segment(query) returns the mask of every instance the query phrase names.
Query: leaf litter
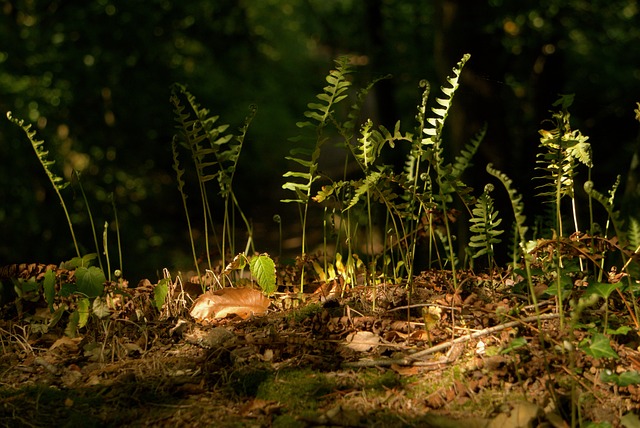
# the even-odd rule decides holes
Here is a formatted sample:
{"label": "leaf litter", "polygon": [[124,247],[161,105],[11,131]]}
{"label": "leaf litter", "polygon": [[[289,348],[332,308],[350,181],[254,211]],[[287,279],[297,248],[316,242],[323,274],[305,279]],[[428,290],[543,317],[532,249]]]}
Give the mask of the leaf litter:
{"label": "leaf litter", "polygon": [[[0,323],[1,343],[0,424],[8,426],[50,426],[54,420],[85,426],[409,426],[482,427],[569,426],[572,399],[580,405],[580,420],[615,426],[633,426],[640,403],[638,335],[633,329],[617,335],[587,335],[587,328],[571,330],[561,328],[553,297],[539,302],[538,309],[516,294],[485,286],[485,276],[461,271],[458,283],[465,284],[457,293],[450,289],[450,273],[428,270],[414,280],[413,286],[386,284],[348,287],[336,280],[308,284],[305,295],[285,286],[269,298],[251,287],[210,290],[198,297],[171,282],[163,308],[157,308],[153,293],[158,285],[143,281],[138,287],[107,293],[111,314],[101,318],[92,315],[76,337],[68,337],[61,322],[47,329],[48,304],[44,298],[18,310],[10,303],[3,305]],[[602,318],[602,308],[583,313],[581,323],[587,327]],[[621,318],[625,307],[618,301],[608,307],[610,321]],[[43,274],[32,265],[20,271],[29,277]]]}

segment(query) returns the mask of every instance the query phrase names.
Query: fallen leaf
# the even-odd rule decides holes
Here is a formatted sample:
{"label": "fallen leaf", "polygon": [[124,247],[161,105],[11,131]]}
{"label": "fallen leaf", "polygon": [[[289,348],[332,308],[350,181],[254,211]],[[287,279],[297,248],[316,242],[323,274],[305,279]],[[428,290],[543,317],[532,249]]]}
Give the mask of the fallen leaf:
{"label": "fallen leaf", "polygon": [[349,334],[346,339],[347,343],[346,346],[351,349],[360,352],[365,352],[369,351],[378,346],[380,340],[379,336],[372,332],[364,331],[358,331],[358,332]]}
{"label": "fallen leaf", "polygon": [[404,376],[408,376],[415,375],[419,373],[419,368],[416,366],[403,366],[396,364],[392,364],[390,368],[399,374]]}
{"label": "fallen leaf", "polygon": [[225,318],[230,315],[236,315],[244,319],[252,315],[261,315],[265,313],[271,301],[259,291],[248,288],[224,288],[220,290],[206,292],[196,299],[190,313],[192,317],[199,321],[211,321],[215,319]]}

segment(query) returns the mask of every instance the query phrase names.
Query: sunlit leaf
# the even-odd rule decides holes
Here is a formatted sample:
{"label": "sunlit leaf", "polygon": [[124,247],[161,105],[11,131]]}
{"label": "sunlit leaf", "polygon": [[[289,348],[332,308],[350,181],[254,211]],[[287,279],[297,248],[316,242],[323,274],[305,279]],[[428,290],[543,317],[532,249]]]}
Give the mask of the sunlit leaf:
{"label": "sunlit leaf", "polygon": [[168,287],[169,279],[165,278],[158,282],[153,291],[154,295],[154,303],[157,309],[161,310],[164,305],[168,291]]}
{"label": "sunlit leaf", "polygon": [[201,322],[224,318],[230,315],[236,315],[244,319],[252,315],[260,315],[264,314],[270,304],[270,300],[260,291],[248,288],[224,288],[219,290],[206,292],[196,299],[190,313],[192,317]]}
{"label": "sunlit leaf", "polygon": [[79,315],[78,320],[78,328],[82,328],[87,324],[89,317],[90,309],[89,311],[90,303],[88,298],[82,298],[77,301],[77,309],[76,313]]}
{"label": "sunlit leaf", "polygon": [[250,262],[250,269],[252,274],[265,294],[270,294],[274,292],[276,288],[275,267],[274,261],[270,258],[268,254],[262,254],[252,258]]}

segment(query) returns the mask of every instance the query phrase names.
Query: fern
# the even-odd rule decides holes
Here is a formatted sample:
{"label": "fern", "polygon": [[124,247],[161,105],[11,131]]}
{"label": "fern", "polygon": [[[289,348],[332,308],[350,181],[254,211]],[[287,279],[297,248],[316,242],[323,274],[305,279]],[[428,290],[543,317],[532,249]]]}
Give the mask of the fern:
{"label": "fern", "polygon": [[[325,134],[325,128],[333,116],[333,112],[336,105],[348,96],[347,91],[351,84],[345,77],[351,72],[348,57],[342,57],[336,60],[336,69],[331,71],[326,78],[328,85],[324,87],[322,92],[316,96],[320,103],[308,103],[308,110],[303,114],[310,120],[296,123],[300,129],[310,129],[315,131],[315,141],[313,149],[298,147],[291,150],[287,159],[303,167],[303,171],[287,171],[283,176],[289,180],[281,188],[294,192],[295,198],[280,200],[285,203],[294,202],[302,206],[300,212],[302,231],[301,253],[303,257],[306,252],[306,225],[309,205],[311,197],[312,185],[319,179],[318,168],[318,161],[322,147],[326,142],[328,138]],[[303,137],[296,137],[289,140],[295,142],[300,142]],[[304,283],[304,269],[301,276],[301,291]]]}
{"label": "fern", "polygon": [[620,182],[620,175],[617,179],[609,193],[608,197],[596,190],[592,181],[585,182],[584,189],[588,196],[600,203],[605,209],[608,215],[608,218],[613,226],[615,235],[620,243],[620,244],[623,249],[627,242],[626,234],[624,230],[624,222],[621,218],[621,213],[617,210],[615,210],[613,202],[615,193]]}
{"label": "fern", "polygon": [[487,125],[486,122],[483,126],[474,136],[461,152],[459,156],[456,156],[455,161],[452,167],[451,175],[456,179],[460,179],[467,168],[471,166],[471,162],[486,134],[487,130]]}
{"label": "fern", "polygon": [[25,125],[24,120],[15,118],[9,110],[6,114],[9,121],[21,128],[23,130],[31,144],[55,191],[60,201],[62,207],[65,214],[77,255],[77,257],[81,257],[78,245],[71,220],[64,200],[60,192],[65,189],[70,183],[64,182],[63,178],[56,175],[50,168],[56,162],[47,158],[49,152],[44,149],[44,141],[36,139],[36,133],[32,128],[31,124]]}
{"label": "fern", "polygon": [[487,184],[482,195],[479,198],[472,211],[472,216],[469,221],[471,224],[469,229],[473,234],[470,238],[469,247],[480,249],[473,254],[473,258],[477,258],[483,255],[487,255],[491,265],[493,260],[493,246],[502,240],[497,237],[505,231],[498,229],[502,219],[498,218],[498,211],[494,210],[494,202],[490,195],[493,190],[493,185]]}
{"label": "fern", "polygon": [[[411,149],[407,156],[404,169],[408,181],[413,182],[414,188],[414,191],[417,186],[417,182],[419,175],[420,165],[424,151],[422,147],[422,140],[420,137],[426,125],[426,115],[427,111],[426,107],[430,91],[430,86],[427,80],[422,80],[419,87],[424,88],[421,99],[421,103],[418,107],[418,111],[416,117],[417,124],[416,135],[413,140]],[[413,195],[407,195],[412,198]]]}
{"label": "fern", "polygon": [[[316,132],[316,140],[314,149],[296,147],[292,149],[286,159],[294,162],[303,167],[304,171],[288,171],[282,176],[297,179],[288,181],[281,187],[295,193],[295,199],[283,199],[282,202],[296,202],[304,205],[308,204],[311,193],[311,186],[319,177],[317,173],[318,163],[322,145],[326,142],[326,138],[323,134],[324,129],[333,112],[335,105],[347,97],[345,93],[351,84],[345,77],[351,72],[347,57],[340,57],[336,62],[336,69],[331,71],[326,78],[329,85],[324,87],[322,92],[315,97],[323,103],[308,103],[308,110],[304,113],[305,117],[314,120],[315,124],[310,121],[299,122],[295,124],[300,128],[314,128]],[[299,142],[302,138],[296,137],[289,140]]]}
{"label": "fern", "polygon": [[470,57],[470,54],[465,54],[457,65],[453,68],[454,76],[452,77],[447,77],[447,81],[452,87],[440,87],[446,98],[436,98],[436,102],[441,106],[437,108],[432,108],[432,112],[436,115],[434,117],[426,119],[428,124],[422,131],[430,138],[430,142],[434,144],[441,138],[442,130],[450,109],[453,98],[454,95],[459,86],[458,82],[462,69]]}
{"label": "fern", "polygon": [[351,141],[355,134],[357,126],[360,122],[360,116],[362,108],[369,93],[375,85],[379,81],[391,78],[391,75],[387,75],[382,77],[377,78],[372,81],[365,87],[358,90],[355,103],[352,105],[347,116],[347,120],[342,124],[338,126],[339,132],[347,144]]}
{"label": "fern", "polygon": [[184,190],[185,183],[184,178],[185,170],[180,168],[179,157],[177,148],[178,144],[175,135],[171,145],[173,158],[172,167],[176,173],[176,178],[178,185],[178,189],[181,196],[185,212],[190,239],[193,258],[194,258],[194,263],[198,277],[201,278],[193,236],[189,213],[187,203],[187,196]]}
{"label": "fern", "polygon": [[[215,177],[215,174],[210,176],[206,176],[204,170],[207,165],[203,165],[204,161],[202,151],[204,142],[207,138],[207,134],[203,122],[198,118],[198,114],[200,107],[196,105],[192,95],[180,84],[174,84],[171,91],[170,101],[173,106],[174,116],[174,120],[178,123],[177,127],[177,133],[174,137],[173,142],[178,143],[190,150],[191,156],[194,163],[198,180],[199,189],[202,205],[206,254],[209,269],[212,269],[211,258],[208,239],[209,235],[208,229],[214,227],[209,201],[206,190],[205,182]],[[179,189],[185,200],[183,184],[182,189]],[[191,113],[187,109],[187,104],[192,106]],[[192,229],[188,228],[191,236]],[[211,120],[207,126],[211,127]],[[174,162],[178,159],[174,156]],[[222,250],[220,252],[224,254]]]}
{"label": "fern", "polygon": [[351,199],[347,207],[342,211],[346,211],[352,208],[358,203],[362,196],[368,193],[373,189],[375,189],[375,187],[382,175],[382,171],[375,171],[368,174],[364,179],[357,182],[352,182],[354,189],[354,195]]}
{"label": "fern", "polygon": [[[447,205],[450,200],[450,193],[458,187],[458,179],[451,174],[453,169],[451,165],[445,167],[443,154],[442,137],[443,128],[449,113],[455,93],[459,86],[459,78],[463,67],[470,58],[470,54],[465,54],[453,69],[454,77],[447,77],[447,81],[450,87],[440,87],[445,97],[436,99],[436,103],[440,106],[431,109],[435,116],[426,119],[427,123],[422,132],[428,137],[422,140],[422,146],[428,149],[427,154],[435,170],[438,193],[437,202],[443,216],[447,240],[448,256],[452,263],[453,279],[453,286],[457,290],[457,276],[455,270],[453,243],[453,238],[447,214]],[[429,200],[424,203],[433,203],[431,196]]]}
{"label": "fern", "polygon": [[526,225],[526,217],[524,214],[524,205],[522,201],[522,196],[512,187],[513,181],[505,174],[497,169],[496,170],[490,162],[486,167],[487,172],[491,175],[499,179],[507,191],[514,215],[515,220],[514,225],[516,233],[516,237],[525,266],[526,273],[530,294],[537,311],[539,310],[537,306],[537,300],[533,284],[530,263],[530,256],[526,248],[526,234],[528,229]]}
{"label": "fern", "polygon": [[629,217],[629,225],[627,231],[627,236],[628,242],[627,249],[635,250],[636,248],[640,247],[640,222],[634,217]]}
{"label": "fern", "polygon": [[573,101],[573,95],[563,95],[552,106],[561,106],[561,110],[552,114],[552,122],[555,126],[551,131],[545,130],[540,130],[541,137],[539,146],[545,151],[538,154],[538,170],[542,171],[543,175],[537,178],[547,182],[537,187],[541,190],[538,196],[549,197],[548,201],[552,203],[556,210],[556,229],[558,236],[563,236],[563,231],[560,207],[560,200],[567,195],[572,201],[576,231],[578,230],[574,193],[574,179],[576,172],[576,160],[590,168],[592,167],[591,148],[587,137],[582,135],[579,130],[571,130],[569,108]]}
{"label": "fern", "polygon": [[240,128],[237,136],[227,132],[230,125],[222,124],[217,124],[219,116],[212,116],[209,111],[198,104],[195,97],[182,85],[173,84],[171,100],[178,125],[178,140],[191,151],[198,178],[201,197],[203,204],[203,211],[207,257],[211,269],[211,264],[208,239],[208,230],[209,224],[215,232],[209,201],[206,190],[206,183],[213,180],[217,181],[220,194],[224,201],[223,235],[221,241],[220,252],[222,256],[222,264],[225,265],[226,247],[228,242],[231,253],[235,253],[234,244],[234,221],[233,217],[236,209],[241,216],[249,235],[246,252],[252,244],[252,236],[251,225],[241,209],[233,191],[233,179],[245,137],[249,126],[257,110],[254,105],[250,106],[250,112]]}
{"label": "fern", "polygon": [[486,167],[487,172],[491,175],[499,179],[507,191],[514,215],[516,228],[520,246],[522,250],[524,250],[526,241],[526,235],[528,228],[526,225],[526,217],[524,214],[524,205],[522,201],[522,196],[516,191],[518,190],[512,188],[513,181],[505,174],[494,168],[490,162]]}

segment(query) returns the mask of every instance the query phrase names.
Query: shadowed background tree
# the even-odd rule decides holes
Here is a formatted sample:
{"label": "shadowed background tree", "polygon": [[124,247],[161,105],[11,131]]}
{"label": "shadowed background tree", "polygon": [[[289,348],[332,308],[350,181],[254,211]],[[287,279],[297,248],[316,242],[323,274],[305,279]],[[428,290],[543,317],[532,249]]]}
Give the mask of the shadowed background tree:
{"label": "shadowed background tree", "polygon": [[[367,105],[367,115],[388,127],[400,118],[405,129],[411,129],[420,94],[417,83],[425,77],[437,88],[463,53],[471,53],[449,123],[449,149],[455,153],[485,121],[490,129],[469,181],[479,190],[485,185],[484,165],[489,161],[515,177],[516,185],[532,194],[531,178],[538,141],[537,130],[558,94],[575,92],[574,126],[590,137],[602,187],[608,187],[617,173],[624,173],[636,148],[637,129],[632,112],[640,90],[640,53],[635,47],[640,34],[638,2],[634,0],[602,2],[552,0],[509,2],[503,0],[412,2],[398,0],[352,1],[291,0],[249,1],[108,1],[82,2],[4,1],[0,4],[0,109],[32,122],[55,160],[59,173],[70,180],[78,169],[99,229],[106,220],[114,233],[111,194],[116,204],[123,241],[125,275],[134,282],[143,277],[154,277],[162,267],[187,268],[190,264],[187,232],[171,168],[170,143],[174,125],[168,98],[172,82],[185,83],[202,104],[234,128],[240,125],[251,103],[258,104],[258,113],[248,133],[236,178],[238,198],[256,225],[256,247],[264,252],[277,249],[271,216],[284,210],[279,201],[289,137],[296,134],[295,122],[301,119],[305,106],[323,86],[323,78],[336,56],[347,52],[360,67],[353,78],[362,83],[390,73],[393,79],[380,81]],[[74,255],[63,214],[29,145],[18,129],[2,118],[0,122],[0,265],[17,262],[60,262]],[[86,212],[76,183],[65,191],[85,253],[95,251]]]}

